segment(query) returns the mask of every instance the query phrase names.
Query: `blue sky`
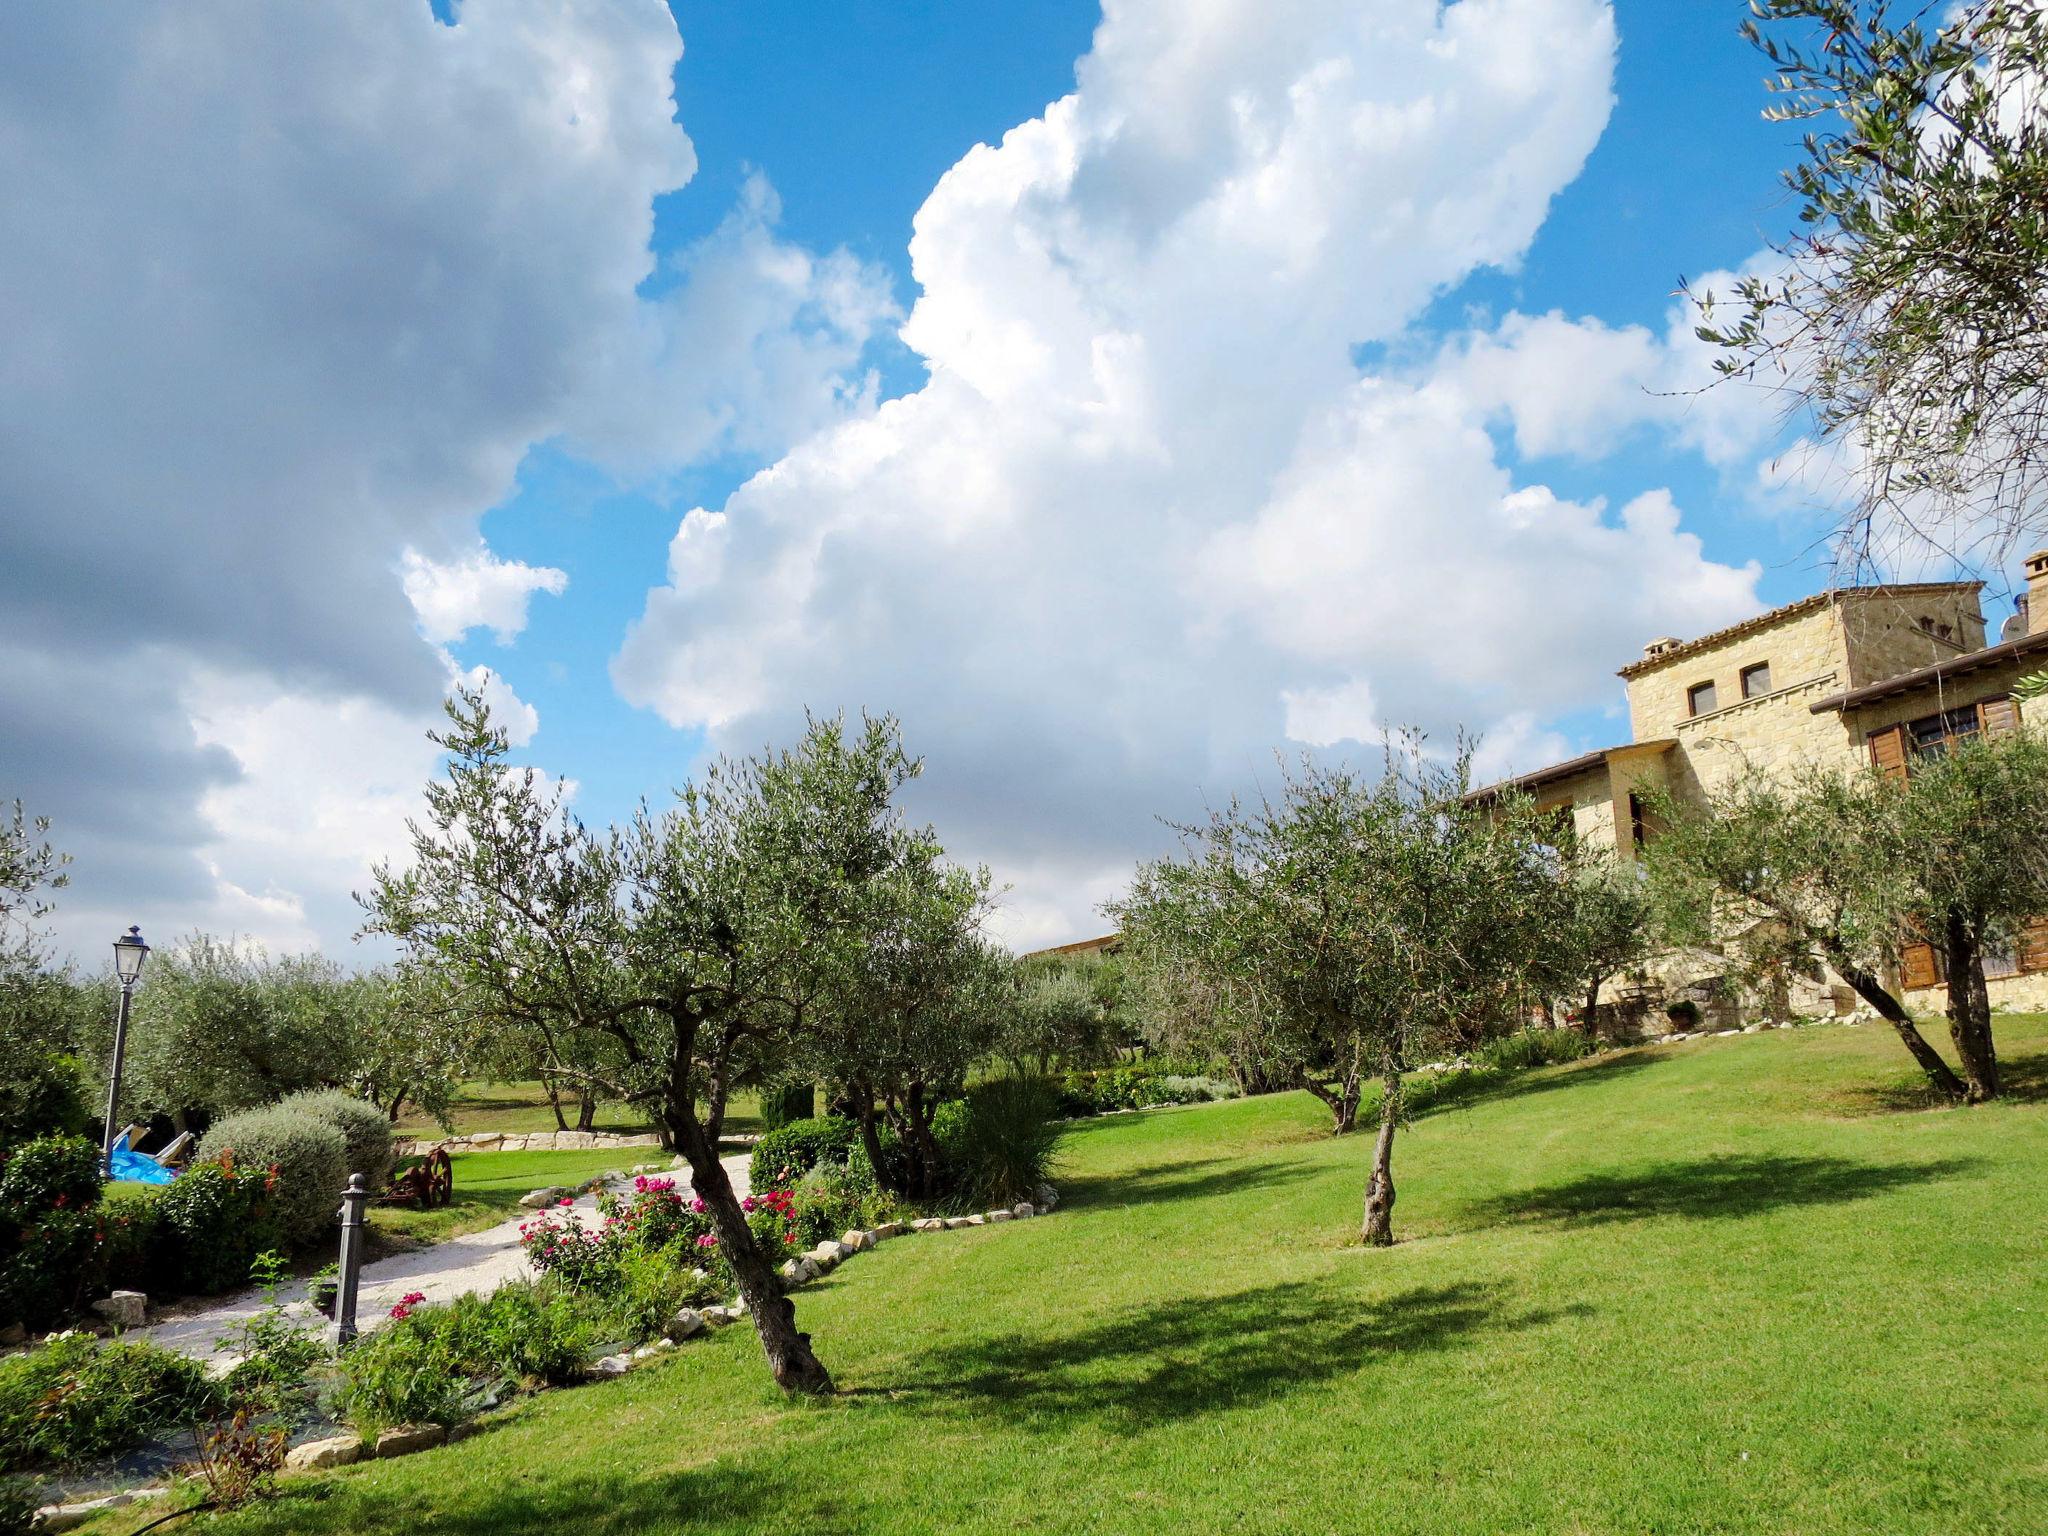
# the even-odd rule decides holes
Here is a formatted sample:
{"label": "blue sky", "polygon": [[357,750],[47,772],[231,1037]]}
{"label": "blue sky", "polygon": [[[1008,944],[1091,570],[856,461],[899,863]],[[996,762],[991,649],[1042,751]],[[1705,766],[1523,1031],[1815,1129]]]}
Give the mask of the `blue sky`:
{"label": "blue sky", "polygon": [[1763,75],[1734,0],[1162,0],[674,5],[655,0],[380,0],[310,10],[196,0],[172,13],[13,9],[0,15],[0,321],[31,365],[0,376],[8,554],[0,573],[0,795],[20,795],[76,857],[57,937],[90,946],[133,921],[347,953],[370,865],[403,854],[439,700],[457,676],[483,683],[522,750],[602,822],[686,778],[708,755],[788,739],[806,709],[891,710],[929,766],[912,805],[1007,888],[1002,932],[1020,946],[1084,933],[1173,818],[1262,781],[1277,753],[1367,754],[1387,726],[1482,733],[1482,772],[1518,771],[1626,735],[1614,670],[1656,633],[1695,634],[1814,588],[1829,482],[1773,471],[1791,429],[1756,392],[1691,393],[1711,372],[1672,296],[1678,282],[1759,262],[1792,215],[1778,179],[1799,135],[1762,121]]}

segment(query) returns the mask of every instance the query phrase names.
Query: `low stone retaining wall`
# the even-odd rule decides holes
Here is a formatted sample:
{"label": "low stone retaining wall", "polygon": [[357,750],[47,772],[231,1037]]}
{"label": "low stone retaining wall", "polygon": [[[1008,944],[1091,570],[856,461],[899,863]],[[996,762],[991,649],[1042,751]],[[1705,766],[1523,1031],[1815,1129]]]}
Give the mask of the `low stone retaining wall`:
{"label": "low stone retaining wall", "polygon": [[393,1146],[395,1155],[403,1157],[420,1156],[443,1147],[450,1152],[634,1148],[659,1146],[659,1137],[655,1133],[623,1134],[568,1130],[528,1133],[483,1133],[434,1139],[395,1140]]}

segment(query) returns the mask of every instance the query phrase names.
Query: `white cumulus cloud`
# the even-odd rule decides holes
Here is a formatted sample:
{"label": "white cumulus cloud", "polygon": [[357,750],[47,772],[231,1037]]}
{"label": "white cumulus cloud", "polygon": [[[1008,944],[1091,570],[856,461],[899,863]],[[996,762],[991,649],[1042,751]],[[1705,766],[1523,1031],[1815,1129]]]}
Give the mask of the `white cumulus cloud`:
{"label": "white cumulus cloud", "polygon": [[[953,166],[917,215],[910,252],[920,292],[901,335],[930,368],[927,386],[807,440],[716,509],[693,509],[612,670],[623,695],[734,748],[789,732],[803,707],[894,708],[930,764],[920,802],[960,853],[990,861],[1010,887],[1009,935],[1018,943],[1080,934],[1137,855],[1170,839],[1157,816],[1185,817],[1259,778],[1288,739],[1337,748],[1379,723],[1502,730],[1505,749],[1549,748],[1532,716],[1601,701],[1646,635],[1754,612],[1757,571],[1707,561],[1668,496],[1644,491],[1617,511],[1514,482],[1485,428],[1527,392],[1476,380],[1455,353],[1415,377],[1360,377],[1353,347],[1401,337],[1429,302],[1481,267],[1513,268],[1601,133],[1610,105],[1616,30],[1606,0],[1205,0],[1111,0],[1073,94]],[[1591,437],[1585,425],[1563,417],[1540,428],[1567,446]],[[1610,393],[1642,372],[1627,355],[1606,369]]]}

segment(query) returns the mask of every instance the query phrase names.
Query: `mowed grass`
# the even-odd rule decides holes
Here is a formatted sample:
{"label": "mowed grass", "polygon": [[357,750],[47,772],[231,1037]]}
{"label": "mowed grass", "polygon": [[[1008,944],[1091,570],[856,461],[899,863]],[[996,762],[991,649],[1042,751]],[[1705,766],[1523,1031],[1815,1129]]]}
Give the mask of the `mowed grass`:
{"label": "mowed grass", "polygon": [[463,1444],[289,1484],[279,1499],[211,1526],[229,1533],[415,1532],[499,1536],[642,1532],[1870,1532],[2039,1532],[2048,1528],[2048,1104],[2048,1029],[2005,1019],[1999,1033],[2023,1098],[1970,1112],[1897,1109],[1911,1080],[1889,1031],[1829,1027],[1646,1049],[1537,1073],[1401,1133],[1397,1248],[1354,1246],[1369,1141],[1327,1138],[1319,1105],[1290,1095],[1079,1124],[1065,1141],[1067,1202],[1051,1219],[891,1242],[799,1295],[798,1314],[842,1388],[828,1403],[785,1403],[767,1382],[751,1330],[731,1329],[622,1380],[537,1397]]}
{"label": "mowed grass", "polygon": [[492,1227],[517,1211],[520,1198],[537,1188],[556,1185],[574,1188],[597,1176],[649,1162],[665,1164],[671,1159],[657,1148],[573,1149],[569,1150],[456,1153],[451,1158],[455,1187],[451,1204],[428,1211],[399,1205],[372,1205],[372,1232],[398,1241],[394,1246],[434,1242]]}

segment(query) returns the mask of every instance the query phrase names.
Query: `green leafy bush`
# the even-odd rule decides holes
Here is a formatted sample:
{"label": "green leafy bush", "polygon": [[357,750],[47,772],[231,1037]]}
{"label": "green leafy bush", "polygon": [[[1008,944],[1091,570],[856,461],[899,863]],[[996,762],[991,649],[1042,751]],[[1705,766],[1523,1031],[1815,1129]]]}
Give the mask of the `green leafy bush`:
{"label": "green leafy bush", "polygon": [[49,1211],[89,1209],[99,1203],[104,1186],[100,1150],[81,1136],[45,1136],[28,1141],[7,1154],[0,1175],[0,1222],[18,1225],[31,1223]]}
{"label": "green leafy bush", "polygon": [[246,1284],[256,1254],[284,1243],[277,1217],[276,1178],[268,1170],[244,1164],[207,1162],[194,1165],[150,1200],[158,1244],[159,1279],[156,1288],[208,1296]]}
{"label": "green leafy bush", "polygon": [[837,1240],[850,1228],[871,1226],[890,1218],[896,1212],[893,1200],[877,1188],[870,1173],[847,1166],[824,1162],[805,1173],[790,1189],[790,1225],[796,1232],[793,1249],[807,1248],[828,1240]]}
{"label": "green leafy bush", "polygon": [[85,1101],[82,1067],[75,1057],[39,1049],[10,1064],[8,1072],[0,1080],[0,1146],[10,1146],[42,1136],[75,1136],[83,1133],[93,1117]]}
{"label": "green leafy bush", "polygon": [[607,1317],[556,1283],[510,1282],[487,1296],[465,1295],[446,1305],[402,1305],[388,1324],[358,1341],[339,1360],[340,1405],[348,1421],[365,1434],[402,1423],[457,1423],[507,1391],[524,1384],[565,1382],[577,1376]]}
{"label": "green leafy bush", "polygon": [[769,1086],[760,1093],[760,1116],[765,1129],[772,1131],[794,1122],[813,1118],[816,1114],[816,1094],[814,1085],[808,1082]]}
{"label": "green leafy bush", "polygon": [[845,1164],[858,1139],[858,1128],[852,1120],[833,1115],[793,1121],[765,1134],[756,1146],[750,1162],[750,1178],[753,1189],[788,1188],[811,1169],[822,1163]]}
{"label": "green leafy bush", "polygon": [[71,1317],[99,1288],[98,1216],[94,1210],[49,1210],[30,1227],[5,1229],[12,1249],[0,1264],[0,1317],[33,1328],[46,1328]]}
{"label": "green leafy bush", "polygon": [[634,1250],[621,1255],[615,1270],[613,1287],[603,1296],[601,1315],[607,1321],[603,1331],[612,1338],[637,1345],[660,1336],[680,1308],[712,1304],[732,1293],[732,1283],[722,1262],[706,1262],[708,1255],[678,1241],[662,1248]]}
{"label": "green leafy bush", "polygon": [[301,1112],[327,1123],[340,1132],[346,1145],[348,1173],[363,1173],[373,1192],[381,1189],[392,1168],[392,1142],[390,1122],[382,1110],[363,1100],[338,1089],[305,1091],[285,1097],[275,1108]]}
{"label": "green leafy bush", "polygon": [[977,1084],[969,1089],[958,1115],[945,1118],[942,1145],[955,1198],[969,1205],[1004,1205],[1032,1197],[1053,1170],[1056,1144],[1061,1134],[1059,1092],[1044,1079],[1002,1078]]}
{"label": "green leafy bush", "polygon": [[47,1465],[76,1465],[128,1450],[163,1432],[207,1416],[219,1407],[220,1393],[199,1363],[154,1345],[136,1342],[103,1343],[82,1334],[59,1335],[39,1349],[0,1362],[0,1472]]}
{"label": "green leafy bush", "polygon": [[211,1128],[199,1145],[197,1161],[216,1161],[231,1153],[237,1167],[276,1169],[277,1179],[273,1192],[273,1209],[285,1247],[302,1251],[326,1236],[334,1222],[349,1170],[347,1146],[342,1133],[324,1121],[299,1110],[274,1106],[229,1116]]}
{"label": "green leafy bush", "polygon": [[1579,1030],[1529,1028],[1488,1042],[1473,1054],[1478,1064],[1510,1070],[1526,1069],[1578,1060],[1600,1049],[1597,1043]]}

